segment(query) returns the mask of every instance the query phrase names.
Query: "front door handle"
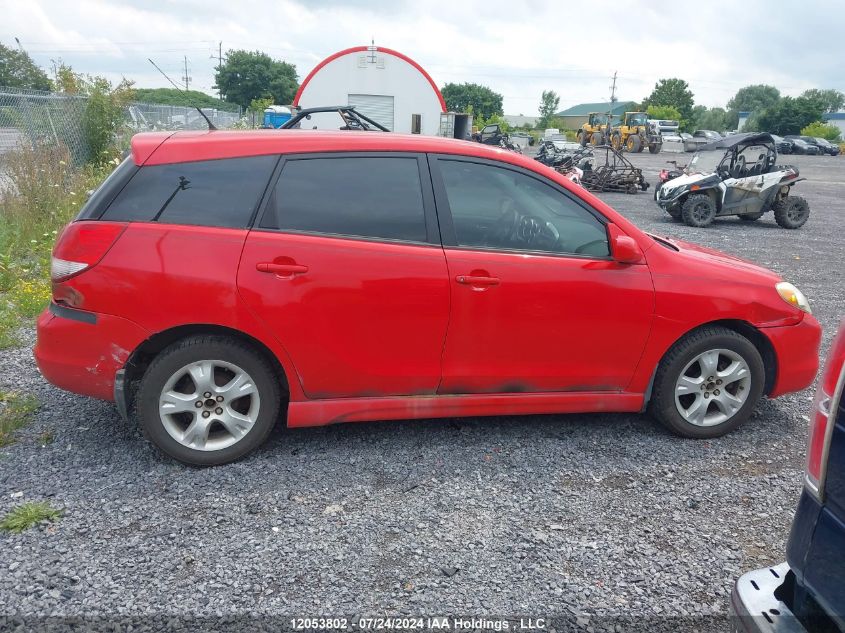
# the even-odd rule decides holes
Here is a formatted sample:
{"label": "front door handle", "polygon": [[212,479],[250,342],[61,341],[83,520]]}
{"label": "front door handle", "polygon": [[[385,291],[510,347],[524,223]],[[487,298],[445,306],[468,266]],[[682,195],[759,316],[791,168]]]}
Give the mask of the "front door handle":
{"label": "front door handle", "polygon": [[499,278],[483,276],[460,275],[455,278],[457,283],[466,285],[483,286],[494,286],[499,284],[500,282]]}
{"label": "front door handle", "polygon": [[289,275],[302,274],[308,272],[308,267],[303,265],[295,264],[285,264],[269,262],[261,262],[256,264],[256,269],[260,272],[272,273],[278,275]]}

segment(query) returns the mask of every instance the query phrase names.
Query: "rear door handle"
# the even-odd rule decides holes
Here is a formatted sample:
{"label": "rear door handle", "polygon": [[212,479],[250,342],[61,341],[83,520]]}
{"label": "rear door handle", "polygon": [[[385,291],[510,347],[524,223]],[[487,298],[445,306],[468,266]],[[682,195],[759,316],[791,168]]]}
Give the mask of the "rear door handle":
{"label": "rear door handle", "polygon": [[464,285],[487,286],[494,286],[499,284],[500,282],[499,278],[484,276],[478,276],[460,275],[456,277],[456,282]]}
{"label": "rear door handle", "polygon": [[261,262],[256,264],[256,269],[260,272],[272,273],[279,275],[289,275],[302,274],[308,272],[308,267],[303,265],[295,264],[282,264],[270,262]]}

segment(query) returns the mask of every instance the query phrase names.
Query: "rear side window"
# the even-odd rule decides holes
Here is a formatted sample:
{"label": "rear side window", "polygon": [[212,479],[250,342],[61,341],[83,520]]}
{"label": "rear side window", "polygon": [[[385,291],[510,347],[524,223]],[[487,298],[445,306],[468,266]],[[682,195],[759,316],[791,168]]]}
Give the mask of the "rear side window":
{"label": "rear side window", "polygon": [[414,157],[338,157],[297,159],[286,162],[271,197],[260,226],[265,228],[406,241],[425,242],[427,236],[418,160]]}
{"label": "rear side window", "polygon": [[265,189],[278,158],[278,156],[259,156],[147,166],[141,167],[112,203],[103,216],[104,220],[150,222],[238,228],[247,227]]}
{"label": "rear side window", "polygon": [[136,172],[137,168],[131,157],[126,157],[90,196],[78,215],[77,219],[95,219],[100,217],[109,204],[123,188]]}

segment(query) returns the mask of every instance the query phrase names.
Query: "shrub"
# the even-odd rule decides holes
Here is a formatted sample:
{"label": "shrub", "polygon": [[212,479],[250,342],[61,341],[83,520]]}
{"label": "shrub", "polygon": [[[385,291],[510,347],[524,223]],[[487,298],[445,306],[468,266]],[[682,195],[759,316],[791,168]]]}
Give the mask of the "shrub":
{"label": "shrub", "polygon": [[825,123],[820,121],[816,121],[808,125],[800,130],[801,135],[813,137],[818,137],[823,138],[829,141],[837,141],[840,137],[840,131],[838,127],[834,125]]}

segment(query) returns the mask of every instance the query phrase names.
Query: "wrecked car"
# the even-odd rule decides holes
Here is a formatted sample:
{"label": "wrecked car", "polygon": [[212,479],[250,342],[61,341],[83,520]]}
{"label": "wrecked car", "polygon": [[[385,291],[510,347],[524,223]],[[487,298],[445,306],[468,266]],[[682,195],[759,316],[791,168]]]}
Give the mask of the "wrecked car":
{"label": "wrecked car", "polygon": [[757,220],[769,211],[773,211],[777,224],[784,228],[797,229],[807,222],[810,211],[807,201],[801,197],[790,195],[791,187],[801,180],[798,169],[793,166],[777,166],[777,153],[774,140],[768,133],[747,133],[730,136],[705,146],[693,157],[683,174],[664,183],[655,197],[657,204],[674,218],[694,227],[707,227],[719,216],[737,215],[746,222]]}

